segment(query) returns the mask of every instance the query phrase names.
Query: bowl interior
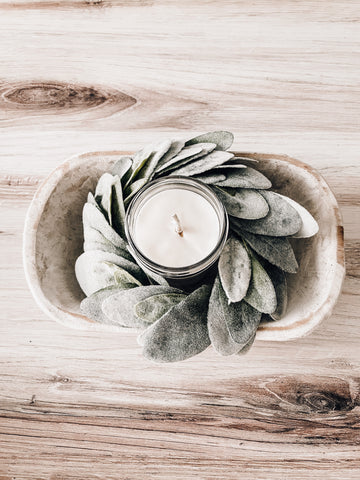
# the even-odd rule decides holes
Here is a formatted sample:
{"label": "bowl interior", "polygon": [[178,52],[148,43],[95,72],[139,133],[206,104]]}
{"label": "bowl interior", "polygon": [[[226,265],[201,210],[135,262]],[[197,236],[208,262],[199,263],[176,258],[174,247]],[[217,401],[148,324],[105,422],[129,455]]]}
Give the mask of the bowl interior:
{"label": "bowl interior", "polygon": [[[36,194],[27,215],[24,236],[24,261],[27,278],[34,297],[45,312],[58,321],[72,327],[105,330],[117,328],[96,324],[81,314],[79,306],[84,296],[77,282],[74,271],[75,259],[81,254],[83,243],[82,220],[82,209],[89,191],[94,191],[98,179],[104,171],[108,171],[122,152],[95,152],[78,156],[62,164],[44,182]],[[285,340],[304,335],[331,312],[340,291],[344,273],[343,244],[341,220],[335,198],[322,177],[307,165],[285,156],[250,155],[260,161],[257,167],[272,181],[274,190],[292,198],[307,208],[319,223],[319,233],[311,239],[293,239],[292,242],[300,268],[296,275],[288,275],[289,304],[286,316],[282,320],[261,325],[256,337],[268,340]]]}

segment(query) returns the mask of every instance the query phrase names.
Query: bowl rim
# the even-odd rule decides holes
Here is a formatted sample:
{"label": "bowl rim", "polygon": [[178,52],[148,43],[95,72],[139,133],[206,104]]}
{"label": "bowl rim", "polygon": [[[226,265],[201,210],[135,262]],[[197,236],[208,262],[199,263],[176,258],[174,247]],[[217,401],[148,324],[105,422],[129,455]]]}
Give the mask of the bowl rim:
{"label": "bowl rim", "polygon": [[[93,158],[115,157],[132,154],[134,152],[128,151],[109,150],[111,151],[102,151],[86,152],[72,156],[55,168],[43,181],[38,188],[27,211],[24,225],[23,238],[23,262],[26,279],[30,290],[35,300],[44,313],[56,321],[66,326],[84,330],[123,331],[122,327],[115,328],[109,325],[100,325],[83,315],[65,310],[52,304],[45,295],[41,287],[36,267],[36,233],[45,205],[62,177],[70,170],[80,166]],[[260,161],[269,159],[291,164],[306,171],[315,178],[321,188],[326,192],[331,209],[337,232],[336,239],[336,261],[335,270],[327,299],[319,307],[316,311],[289,325],[280,325],[275,322],[259,325],[256,336],[256,340],[273,341],[286,341],[296,339],[308,334],[321,322],[330,316],[340,294],[345,274],[344,237],[341,213],[335,197],[328,184],[316,169],[307,164],[287,155],[235,151],[236,156],[246,156]]]}

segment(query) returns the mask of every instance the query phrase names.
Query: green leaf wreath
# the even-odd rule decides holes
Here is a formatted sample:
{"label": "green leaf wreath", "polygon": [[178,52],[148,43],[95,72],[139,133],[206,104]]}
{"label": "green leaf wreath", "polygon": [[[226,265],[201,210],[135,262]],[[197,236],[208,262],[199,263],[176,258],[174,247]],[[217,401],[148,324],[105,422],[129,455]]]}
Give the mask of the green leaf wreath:
{"label": "green leaf wreath", "polygon": [[[86,296],[81,305],[82,312],[93,321],[105,324],[139,329],[138,343],[142,345],[144,357],[159,362],[174,362],[183,360],[200,353],[210,345],[221,355],[243,354],[251,347],[262,318],[278,320],[285,314],[287,305],[286,273],[296,274],[298,265],[288,237],[309,237],[317,233],[318,225],[306,209],[289,198],[271,191],[271,182],[256,169],[257,160],[237,156],[227,151],[232,146],[233,136],[229,131],[210,132],[188,140],[167,140],[158,144],[147,146],[133,155],[120,157],[110,173],[104,173],[98,181],[94,194],[90,193],[83,209],[84,251],[76,261],[75,270],[78,281]],[[216,277],[212,277],[189,293],[171,287],[164,278],[142,269],[128,250],[125,233],[125,213],[131,199],[145,184],[154,179],[170,175],[183,175],[199,179],[211,187],[225,206],[230,220],[229,237],[219,259]]]}

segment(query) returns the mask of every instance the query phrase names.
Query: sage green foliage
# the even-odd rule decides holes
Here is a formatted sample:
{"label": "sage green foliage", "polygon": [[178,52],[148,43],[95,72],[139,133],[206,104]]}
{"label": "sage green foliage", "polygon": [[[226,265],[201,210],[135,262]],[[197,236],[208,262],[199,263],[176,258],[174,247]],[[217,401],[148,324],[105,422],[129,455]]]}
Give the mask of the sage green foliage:
{"label": "sage green foliage", "polygon": [[113,227],[122,238],[125,238],[125,209],[122,188],[120,178],[116,175],[114,178],[112,185],[111,205],[110,209],[111,211],[112,225]]}
{"label": "sage green foliage", "polygon": [[244,298],[248,290],[251,276],[251,262],[247,251],[240,240],[234,237],[230,237],[227,241],[221,254],[219,259],[218,268],[221,283],[226,293],[229,302],[239,302]]}
{"label": "sage green foliage", "polygon": [[222,181],[226,179],[225,175],[221,173],[217,173],[213,170],[212,169],[211,173],[207,172],[197,175],[194,175],[193,178],[201,181],[207,184],[213,184]]}
{"label": "sage green foliage", "polygon": [[[234,341],[230,335],[226,322],[226,316],[229,315],[227,298],[225,293],[221,286],[219,278],[217,277],[214,283],[209,301],[207,319],[209,336],[213,347],[220,355],[227,356],[237,353],[242,347]],[[233,310],[234,310],[233,306],[238,304],[231,304]]]}
{"label": "sage green foliage", "polygon": [[84,237],[84,243],[83,245],[84,251],[93,250],[100,250],[118,255],[132,261],[133,259],[130,253],[127,249],[122,248],[115,245],[103,236],[103,234],[94,228],[84,223],[83,229]]}
{"label": "sage green foliage", "polygon": [[223,131],[216,131],[214,132],[209,132],[195,137],[187,141],[185,145],[187,146],[190,145],[207,142],[216,144],[216,150],[224,150],[222,151],[228,150],[231,146],[233,142],[234,138],[233,134],[231,132]]}
{"label": "sage green foliage", "polygon": [[262,314],[243,301],[229,304],[225,293],[221,285],[219,277],[216,277],[209,302],[208,315],[208,324],[209,334],[212,345],[219,354],[224,355],[230,355],[241,352],[254,337],[261,318]]}
{"label": "sage green foliage", "polygon": [[189,176],[198,175],[205,172],[212,170],[216,166],[221,165],[234,156],[233,154],[228,152],[216,150],[203,157],[197,159],[177,169],[171,171],[171,175],[180,175]]}
{"label": "sage green foliage", "polygon": [[112,227],[111,203],[112,205],[112,186],[114,181],[114,177],[109,173],[104,173],[98,181],[95,191],[95,202],[99,205],[107,220]]}
{"label": "sage green foliage", "polygon": [[219,169],[215,171],[226,174],[226,180],[217,183],[217,185],[221,187],[240,188],[262,189],[266,189],[271,188],[271,182],[261,173],[251,167],[241,168],[242,169],[235,168]]}
{"label": "sage green foliage", "polygon": [[[166,140],[154,145],[152,144],[145,147],[134,155],[129,177],[129,178],[125,186],[125,196],[127,197],[129,193],[128,190],[131,184],[136,180],[140,185],[139,181],[141,180],[146,183],[151,179],[159,161],[161,160],[161,157],[167,153],[171,146],[171,140]],[[134,188],[131,192],[134,193]]]}
{"label": "sage green foliage", "polygon": [[[145,357],[157,362],[172,362],[184,360],[201,352],[211,343],[220,355],[245,354],[254,341],[261,317],[276,320],[283,318],[287,305],[287,289],[285,272],[295,273],[298,267],[291,245],[286,236],[307,237],[317,233],[318,224],[307,210],[289,198],[269,191],[272,182],[256,168],[259,161],[242,155],[237,157],[226,151],[233,143],[233,134],[225,131],[215,131],[186,140],[172,139],[146,146],[132,156],[121,156],[112,167],[112,172],[101,175],[94,194],[89,193],[83,212],[84,252],[77,260],[75,270],[80,286],[88,296],[81,303],[81,311],[92,321],[107,325],[142,329],[138,339]],[[190,176],[210,185],[222,202],[230,217],[230,235],[218,261],[218,274],[214,281],[210,278],[212,285],[202,285],[190,294],[169,286],[166,279],[138,265],[128,250],[125,235],[125,209],[135,194],[152,179],[165,175],[179,175]]]}
{"label": "sage green foliage", "polygon": [[161,158],[167,153],[171,146],[171,141],[167,140],[156,145],[155,144],[154,150],[152,154],[142,168],[138,173],[136,179],[146,179],[147,181],[151,180],[158,164]]}
{"label": "sage green foliage", "polygon": [[244,299],[247,303],[260,312],[271,314],[276,311],[277,302],[275,289],[267,273],[258,260],[252,254],[251,259],[251,265],[252,271],[250,283],[248,291]]}
{"label": "sage green foliage", "polygon": [[75,266],[75,271],[76,277],[80,286],[86,295],[90,295],[98,290],[117,284],[123,287],[127,285],[131,286],[145,284],[147,283],[147,277],[137,264],[115,254],[102,251],[93,250],[87,251],[81,254],[76,261]]}
{"label": "sage green foliage", "polygon": [[246,346],[255,334],[261,319],[261,312],[260,312],[245,301],[242,301],[236,304],[232,304],[228,305],[228,314],[226,317],[226,322],[231,338],[237,343]]}
{"label": "sage green foliage", "polygon": [[200,143],[195,145],[184,148],[178,155],[174,157],[165,165],[157,170],[160,174],[168,173],[169,171],[177,169],[201,157],[205,156],[214,150],[217,144],[211,143]]}
{"label": "sage green foliage", "polygon": [[255,221],[242,219],[232,219],[236,229],[243,229],[256,234],[271,236],[290,236],[298,232],[302,225],[302,221],[300,216],[296,210],[284,199],[275,193],[270,191],[259,191],[269,205],[269,213],[264,217]]}
{"label": "sage green foliage", "polygon": [[135,315],[139,318],[147,322],[152,323],[157,320],[170,310],[174,306],[186,298],[185,294],[176,293],[168,294],[160,294],[154,295],[145,299],[138,303],[134,306],[135,310]]}
{"label": "sage green foliage", "polygon": [[289,273],[296,273],[298,269],[298,264],[293,250],[289,241],[286,237],[275,237],[260,235],[256,235],[234,226],[233,230],[235,230],[250,246],[258,255],[266,259],[270,263],[278,267],[282,270]]}
{"label": "sage green foliage", "polygon": [[137,316],[135,310],[134,306],[150,297],[157,295],[173,293],[176,294],[182,294],[183,292],[177,289],[170,287],[166,287],[158,285],[150,285],[146,286],[142,286],[129,289],[124,289],[105,299],[102,304],[102,310],[104,314],[114,324],[136,328],[142,328],[148,326],[149,322]]}
{"label": "sage green foliage", "polygon": [[116,162],[113,166],[111,171],[112,175],[117,175],[121,181],[124,178],[127,173],[131,168],[132,164],[132,158],[128,156],[123,156],[118,160]]}
{"label": "sage green foliage", "polygon": [[237,351],[237,355],[241,355],[239,356],[246,354],[251,348],[255,340],[256,336],[256,331],[253,336],[252,336],[244,347],[238,352]]}
{"label": "sage green foliage", "polygon": [[185,141],[180,139],[172,139],[171,142],[170,148],[168,150],[159,161],[157,167],[156,166],[156,171],[163,165],[165,164],[178,154],[184,147],[185,145]]}
{"label": "sage green foliage", "polygon": [[266,263],[264,267],[271,280],[272,284],[274,285],[276,296],[277,302],[277,306],[274,312],[273,311],[270,315],[273,320],[279,320],[283,317],[286,312],[288,300],[287,291],[287,282],[285,273],[280,269],[273,265]]}
{"label": "sage green foliage", "polygon": [[96,187],[95,194],[95,199],[90,193],[88,196],[88,202],[95,206],[99,207],[99,209],[103,214],[109,225],[123,238],[125,238],[125,210],[123,198],[122,189],[120,178],[118,175],[112,175],[109,173],[105,173],[100,178]]}
{"label": "sage green foliage", "polygon": [[211,290],[210,285],[202,285],[174,307],[149,327],[142,335],[143,351],[143,355],[147,358],[156,362],[172,362],[181,361],[200,353],[210,345],[210,341],[207,326],[207,307]]}
{"label": "sage green foliage", "polygon": [[214,191],[224,205],[229,215],[239,218],[248,219],[256,219],[261,218],[267,215],[269,211],[269,207],[264,197],[255,190],[249,189],[225,189],[217,187],[213,187]]}
{"label": "sage green foliage", "polygon": [[127,250],[127,244],[123,238],[111,227],[102,212],[94,205],[90,203],[85,203],[83,210],[83,221],[85,236],[85,242],[86,240],[86,231],[92,229],[99,231],[107,240],[113,244],[126,252]]}
{"label": "sage green foliage", "polygon": [[108,325],[116,325],[106,316],[102,310],[102,302],[107,298],[123,290],[120,286],[113,286],[106,288],[102,289],[83,299],[80,305],[80,309],[83,314],[87,317],[95,322]]}

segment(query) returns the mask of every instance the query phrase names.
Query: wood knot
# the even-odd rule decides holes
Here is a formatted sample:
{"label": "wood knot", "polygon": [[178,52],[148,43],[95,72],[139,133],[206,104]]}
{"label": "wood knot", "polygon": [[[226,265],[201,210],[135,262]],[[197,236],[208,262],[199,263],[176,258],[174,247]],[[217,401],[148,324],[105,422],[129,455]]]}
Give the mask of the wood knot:
{"label": "wood knot", "polygon": [[321,413],[325,413],[333,411],[342,411],[351,410],[353,406],[351,401],[348,397],[344,397],[332,392],[306,392],[301,394],[300,392],[296,402],[300,405],[306,405],[313,412]]}
{"label": "wood knot", "polygon": [[134,98],[117,90],[113,89],[57,82],[35,82],[10,85],[6,85],[0,88],[0,108],[2,103],[5,108],[15,110],[21,109],[39,112],[50,111],[58,112],[94,108],[108,103],[115,104],[118,110],[123,110],[136,103]]}
{"label": "wood knot", "polygon": [[344,412],[353,410],[357,406],[359,401],[352,385],[353,383],[358,385],[358,381],[327,377],[299,375],[294,377],[280,377],[267,381],[265,384],[267,392],[274,397],[274,407],[291,411],[301,411],[306,414],[319,413]]}

